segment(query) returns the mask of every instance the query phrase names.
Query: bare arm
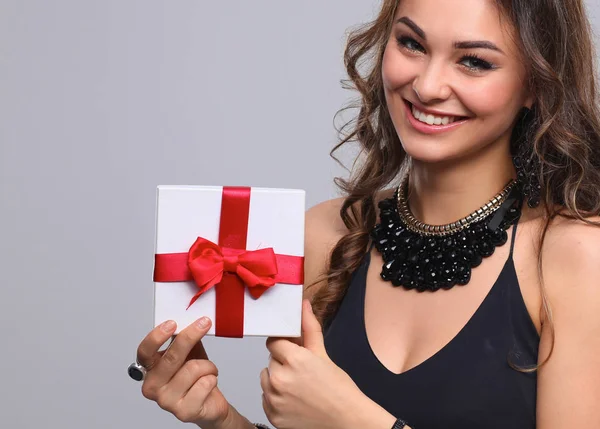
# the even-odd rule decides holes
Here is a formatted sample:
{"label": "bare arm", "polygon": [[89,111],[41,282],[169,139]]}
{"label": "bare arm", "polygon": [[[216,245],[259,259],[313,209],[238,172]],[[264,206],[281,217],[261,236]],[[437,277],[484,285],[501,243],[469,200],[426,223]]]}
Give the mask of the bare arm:
{"label": "bare arm", "polygon": [[[558,429],[571,428],[590,429],[600,427],[600,228],[572,221],[561,221],[547,237],[547,246],[544,250],[544,279],[554,319],[555,331],[554,351],[548,363],[539,370],[537,418],[539,429]],[[550,329],[543,327],[540,348],[540,359],[544,359],[548,353],[551,341]]]}

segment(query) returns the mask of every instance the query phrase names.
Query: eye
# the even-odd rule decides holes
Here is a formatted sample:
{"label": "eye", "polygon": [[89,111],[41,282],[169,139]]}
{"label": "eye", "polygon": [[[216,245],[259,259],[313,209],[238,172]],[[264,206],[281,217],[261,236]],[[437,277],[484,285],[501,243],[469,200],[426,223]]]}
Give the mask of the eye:
{"label": "eye", "polygon": [[424,48],[413,38],[408,36],[401,36],[397,38],[398,45],[402,47],[411,51],[425,52]]}
{"label": "eye", "polygon": [[[492,70],[496,68],[495,65],[479,57],[475,54],[471,54],[462,57],[460,61],[469,71],[476,72],[482,72]],[[412,52],[426,53],[424,47],[412,37],[404,35],[396,38],[398,46]]]}
{"label": "eye", "polygon": [[469,70],[478,72],[481,71],[485,71],[494,69],[495,67],[493,64],[485,60],[484,60],[473,54],[465,56],[461,59],[461,64],[465,65]]}

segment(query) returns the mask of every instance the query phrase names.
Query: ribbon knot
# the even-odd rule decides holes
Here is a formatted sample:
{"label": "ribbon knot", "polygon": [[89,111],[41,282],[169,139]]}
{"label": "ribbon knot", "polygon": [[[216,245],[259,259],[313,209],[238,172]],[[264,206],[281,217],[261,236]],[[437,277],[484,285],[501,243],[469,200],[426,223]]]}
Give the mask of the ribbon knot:
{"label": "ribbon knot", "polygon": [[189,303],[188,308],[205,292],[221,282],[225,274],[237,275],[245,285],[249,287],[250,294],[257,299],[270,287],[275,284],[275,277],[278,273],[276,256],[272,248],[266,248],[253,251],[223,247],[199,236],[188,252],[188,266],[197,285],[199,290]]}
{"label": "ribbon knot", "polygon": [[239,263],[239,257],[236,255],[224,255],[223,258],[223,265],[224,263],[223,271],[226,272],[235,273],[237,269],[237,267]]}

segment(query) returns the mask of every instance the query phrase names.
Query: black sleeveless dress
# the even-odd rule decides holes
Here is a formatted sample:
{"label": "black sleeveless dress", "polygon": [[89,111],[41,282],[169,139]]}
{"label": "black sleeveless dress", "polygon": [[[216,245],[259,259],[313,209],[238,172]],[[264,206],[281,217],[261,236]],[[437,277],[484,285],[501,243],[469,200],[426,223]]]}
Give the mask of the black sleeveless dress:
{"label": "black sleeveless dress", "polygon": [[350,375],[362,392],[393,415],[407,421],[410,426],[416,429],[534,429],[536,424],[536,373],[521,373],[509,367],[509,360],[520,367],[530,367],[537,363],[539,336],[525,305],[518,282],[513,260],[513,250],[517,226],[512,231],[510,254],[492,288],[473,316],[456,336],[436,354],[417,366],[400,374],[389,371],[377,358],[369,345],[364,324],[364,308],[367,270],[370,262],[370,250],[359,267],[353,274],[348,289],[338,310],[324,325],[325,346],[330,358]]}

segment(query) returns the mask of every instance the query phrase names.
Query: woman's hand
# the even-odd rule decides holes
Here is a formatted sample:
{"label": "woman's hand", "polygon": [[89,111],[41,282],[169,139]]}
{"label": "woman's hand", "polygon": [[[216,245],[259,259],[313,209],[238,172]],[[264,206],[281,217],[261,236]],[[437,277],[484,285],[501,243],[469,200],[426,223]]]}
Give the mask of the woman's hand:
{"label": "woman's hand", "polygon": [[[303,303],[302,323],[303,345],[297,344],[295,339],[277,338],[270,337],[267,341],[267,347],[271,353],[269,367],[264,369],[260,375],[263,398],[263,408],[270,422],[279,429],[334,429],[354,427],[358,417],[365,410],[375,410],[379,407],[361,392],[349,375],[331,361],[326,353],[321,326],[312,312],[310,302],[306,299]],[[385,414],[385,422],[392,426],[393,417]]]}
{"label": "woman's hand", "polygon": [[176,328],[175,322],[166,322],[152,330],[139,345],[137,353],[138,362],[147,368],[147,374],[142,385],[142,393],[146,398],[156,402],[163,409],[174,414],[181,422],[193,422],[204,428],[223,426],[229,411],[229,405],[217,386],[218,369],[209,359],[201,341],[210,328],[210,320],[205,318],[206,324],[202,324],[203,319],[198,320],[181,331],[165,351],[158,351],[161,346],[170,338]]}

